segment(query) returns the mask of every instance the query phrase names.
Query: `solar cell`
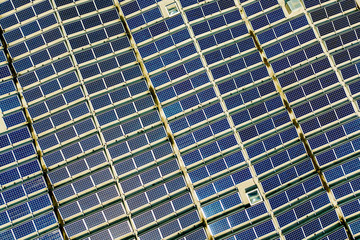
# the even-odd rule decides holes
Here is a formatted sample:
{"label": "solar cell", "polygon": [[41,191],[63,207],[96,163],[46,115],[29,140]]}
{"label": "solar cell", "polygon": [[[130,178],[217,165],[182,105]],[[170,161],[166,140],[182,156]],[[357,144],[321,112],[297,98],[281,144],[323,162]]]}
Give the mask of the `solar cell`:
{"label": "solar cell", "polygon": [[359,188],[359,82],[359,13],[356,0],[302,0],[295,11],[288,0],[97,0],[75,1],[44,0],[40,1],[7,0],[0,3],[0,94],[0,238],[7,239],[166,239],[298,239],[307,238],[328,239],[357,239],[360,233],[358,213],[360,205],[357,199]]}

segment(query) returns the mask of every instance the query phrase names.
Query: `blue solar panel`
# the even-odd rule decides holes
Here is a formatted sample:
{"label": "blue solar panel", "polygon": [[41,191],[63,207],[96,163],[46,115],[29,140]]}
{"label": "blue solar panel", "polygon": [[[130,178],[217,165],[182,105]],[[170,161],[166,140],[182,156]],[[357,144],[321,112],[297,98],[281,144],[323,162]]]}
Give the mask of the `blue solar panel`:
{"label": "blue solar panel", "polygon": [[[7,0],[0,4],[0,139],[0,235],[2,239],[61,239],[65,238],[98,239],[239,239],[300,239],[305,238],[334,239],[357,238],[360,231],[358,215],[360,205],[358,201],[359,180],[356,176],[359,169],[359,51],[359,13],[355,0],[328,1],[222,0],[209,1],[197,0],[100,0],[78,1],[67,0],[19,1]],[[300,10],[293,11],[299,2]]]}

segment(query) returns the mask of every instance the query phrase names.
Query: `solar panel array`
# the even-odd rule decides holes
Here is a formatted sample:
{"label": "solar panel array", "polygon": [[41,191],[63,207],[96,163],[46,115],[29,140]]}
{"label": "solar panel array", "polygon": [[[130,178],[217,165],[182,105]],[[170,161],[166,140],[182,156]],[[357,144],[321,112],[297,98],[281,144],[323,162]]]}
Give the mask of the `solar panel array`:
{"label": "solar panel array", "polygon": [[[360,237],[360,179],[358,175],[360,168],[360,80],[360,13],[354,0],[101,0],[3,0],[0,6],[0,239],[139,239],[143,240],[166,239],[324,239],[329,240],[352,239]],[[259,195],[260,201],[252,205],[243,193],[249,184]],[[290,3],[301,1],[301,7],[292,13],[286,10]]]}

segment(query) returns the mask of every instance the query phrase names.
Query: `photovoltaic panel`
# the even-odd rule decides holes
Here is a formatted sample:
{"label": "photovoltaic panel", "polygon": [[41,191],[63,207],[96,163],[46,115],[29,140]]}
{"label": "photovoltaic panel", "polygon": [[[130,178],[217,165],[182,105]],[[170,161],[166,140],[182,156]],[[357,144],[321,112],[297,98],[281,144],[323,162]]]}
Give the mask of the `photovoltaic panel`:
{"label": "photovoltaic panel", "polygon": [[290,0],[88,0],[83,1],[61,0],[4,0],[0,4],[0,235],[2,239],[219,239],[356,239],[359,235],[359,158],[359,40],[360,35],[358,2],[354,0],[328,1]]}

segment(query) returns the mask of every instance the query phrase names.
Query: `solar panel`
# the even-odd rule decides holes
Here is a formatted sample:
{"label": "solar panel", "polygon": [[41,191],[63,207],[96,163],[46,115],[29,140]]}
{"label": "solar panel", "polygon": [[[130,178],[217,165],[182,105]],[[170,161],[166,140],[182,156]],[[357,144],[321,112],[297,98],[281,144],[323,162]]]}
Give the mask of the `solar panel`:
{"label": "solar panel", "polygon": [[75,1],[71,0],[5,0],[0,3],[0,233],[1,239],[150,239],[304,239],[355,239],[360,236],[359,201],[359,111],[360,35],[358,2],[354,0],[327,1],[291,0],[96,0]]}

